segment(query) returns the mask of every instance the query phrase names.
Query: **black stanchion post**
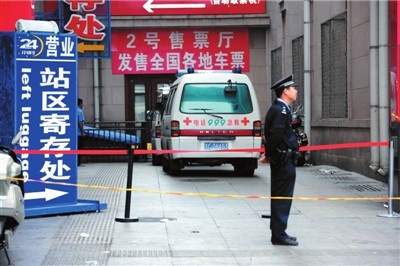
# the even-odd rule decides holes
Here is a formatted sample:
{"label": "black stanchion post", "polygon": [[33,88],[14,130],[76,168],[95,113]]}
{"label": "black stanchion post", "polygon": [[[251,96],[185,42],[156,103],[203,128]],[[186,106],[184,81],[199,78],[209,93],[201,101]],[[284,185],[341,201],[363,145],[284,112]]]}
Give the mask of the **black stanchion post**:
{"label": "black stanchion post", "polygon": [[393,189],[394,169],[394,145],[393,141],[394,140],[390,141],[390,158],[389,171],[388,190],[388,195],[389,199],[388,204],[388,213],[386,214],[380,214],[377,216],[381,217],[398,218],[400,218],[400,214],[394,213],[393,210],[392,202],[393,200]]}
{"label": "black stanchion post", "polygon": [[140,218],[134,217],[135,218],[130,218],[131,198],[132,187],[133,165],[134,149],[133,151],[132,146],[129,146],[128,151],[128,163],[127,184],[126,198],[125,209],[125,217],[123,218],[116,218],[115,221],[120,222],[138,222]]}

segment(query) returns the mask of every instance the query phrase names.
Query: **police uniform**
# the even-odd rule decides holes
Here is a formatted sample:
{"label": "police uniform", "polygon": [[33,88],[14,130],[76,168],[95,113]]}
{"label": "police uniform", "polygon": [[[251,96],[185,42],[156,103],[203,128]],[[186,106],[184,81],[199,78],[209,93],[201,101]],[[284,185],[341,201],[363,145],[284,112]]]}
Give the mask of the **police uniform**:
{"label": "police uniform", "polygon": [[[293,132],[291,125],[291,114],[290,107],[281,99],[277,98],[266,114],[265,123],[265,154],[270,162],[271,176],[271,197],[280,196],[292,198],[293,194],[296,176],[295,161],[298,154],[298,145],[296,137]],[[286,231],[292,200],[271,200],[271,216],[270,227],[272,235],[271,240],[273,244],[288,245],[298,245],[296,238],[286,234]],[[270,89],[283,91],[286,87],[294,86],[293,76],[291,75],[274,84]]]}

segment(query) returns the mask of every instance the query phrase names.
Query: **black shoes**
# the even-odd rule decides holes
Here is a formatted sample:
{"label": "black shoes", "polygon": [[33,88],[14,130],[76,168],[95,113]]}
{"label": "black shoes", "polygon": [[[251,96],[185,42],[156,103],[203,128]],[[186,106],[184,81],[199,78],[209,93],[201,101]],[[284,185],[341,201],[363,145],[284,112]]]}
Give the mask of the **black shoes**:
{"label": "black shoes", "polygon": [[276,238],[271,238],[271,241],[273,245],[279,245],[294,246],[298,246],[298,243],[296,237],[288,236],[285,238],[278,239]]}

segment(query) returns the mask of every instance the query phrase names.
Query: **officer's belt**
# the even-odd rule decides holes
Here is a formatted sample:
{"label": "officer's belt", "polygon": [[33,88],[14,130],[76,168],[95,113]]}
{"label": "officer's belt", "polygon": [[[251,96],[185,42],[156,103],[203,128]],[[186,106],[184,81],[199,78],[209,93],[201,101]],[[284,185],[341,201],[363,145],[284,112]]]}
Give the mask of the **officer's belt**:
{"label": "officer's belt", "polygon": [[290,161],[291,161],[295,164],[296,164],[298,159],[301,155],[299,151],[290,149],[290,148],[286,150],[281,150],[277,148],[276,149],[276,150],[278,154],[279,162],[283,164],[285,164]]}

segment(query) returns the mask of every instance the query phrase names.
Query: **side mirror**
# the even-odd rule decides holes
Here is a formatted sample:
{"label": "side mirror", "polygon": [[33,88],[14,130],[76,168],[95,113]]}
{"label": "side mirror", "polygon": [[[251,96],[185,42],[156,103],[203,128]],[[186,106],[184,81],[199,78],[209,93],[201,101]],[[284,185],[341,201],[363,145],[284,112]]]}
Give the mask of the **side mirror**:
{"label": "side mirror", "polygon": [[224,93],[227,94],[232,94],[230,95],[234,94],[232,95],[236,94],[238,89],[236,85],[233,85],[232,81],[229,78],[228,83],[228,87],[227,85],[224,89]]}
{"label": "side mirror", "polygon": [[237,91],[237,86],[235,86],[229,85],[224,88],[224,93],[233,94],[235,94]]}
{"label": "side mirror", "polygon": [[147,110],[146,113],[146,120],[151,121],[153,116],[153,110]]}

